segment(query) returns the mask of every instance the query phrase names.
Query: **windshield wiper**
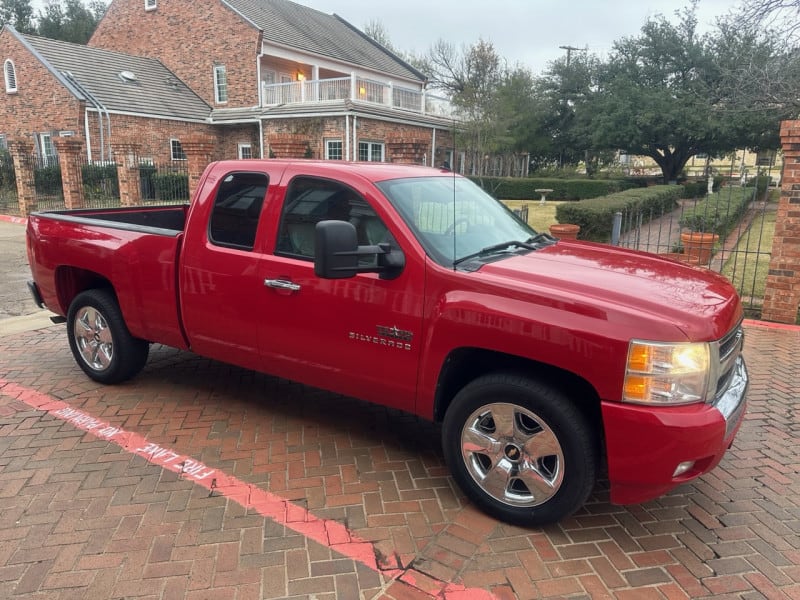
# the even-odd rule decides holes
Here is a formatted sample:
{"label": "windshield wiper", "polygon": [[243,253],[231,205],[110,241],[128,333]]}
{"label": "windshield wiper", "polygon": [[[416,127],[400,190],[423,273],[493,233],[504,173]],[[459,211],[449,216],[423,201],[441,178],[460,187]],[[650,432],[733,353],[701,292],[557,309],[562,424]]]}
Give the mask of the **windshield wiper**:
{"label": "windshield wiper", "polygon": [[539,232],[534,236],[525,241],[527,244],[531,244],[546,243],[546,244],[555,243],[558,239],[545,232]]}
{"label": "windshield wiper", "polygon": [[[486,247],[476,252],[466,255],[455,260],[452,262],[454,267],[468,260],[488,255],[505,250],[512,247],[517,247],[535,251],[538,247],[528,242],[523,242],[511,240]],[[534,240],[540,236],[536,236],[535,238],[530,239]]]}

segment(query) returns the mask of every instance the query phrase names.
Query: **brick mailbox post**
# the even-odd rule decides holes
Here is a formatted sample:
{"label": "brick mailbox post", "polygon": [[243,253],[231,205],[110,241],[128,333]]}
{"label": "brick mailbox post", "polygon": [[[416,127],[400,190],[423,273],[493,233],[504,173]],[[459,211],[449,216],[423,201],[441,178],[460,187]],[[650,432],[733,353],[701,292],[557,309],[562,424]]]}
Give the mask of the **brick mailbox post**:
{"label": "brick mailbox post", "polygon": [[138,157],[140,145],[132,143],[112,143],[111,146],[114,158],[116,163],[119,186],[120,202],[121,206],[134,206],[141,205],[140,167]]}

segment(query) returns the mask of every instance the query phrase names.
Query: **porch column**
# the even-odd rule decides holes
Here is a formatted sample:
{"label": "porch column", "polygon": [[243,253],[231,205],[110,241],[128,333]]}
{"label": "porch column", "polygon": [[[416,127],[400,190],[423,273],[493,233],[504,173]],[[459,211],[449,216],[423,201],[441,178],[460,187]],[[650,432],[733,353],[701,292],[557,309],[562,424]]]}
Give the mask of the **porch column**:
{"label": "porch column", "polygon": [[185,141],[182,141],[182,147],[187,157],[189,186],[189,198],[192,199],[198,186],[202,175],[205,169],[211,161],[213,153],[215,141],[213,137],[200,133],[196,133],[188,136]]}
{"label": "porch column", "polygon": [[119,185],[120,203],[123,206],[136,206],[142,204],[141,196],[140,173],[138,158],[140,148],[140,144],[112,142],[111,146],[116,165]]}
{"label": "porch column", "polygon": [[57,152],[61,172],[64,203],[66,209],[76,209],[84,207],[84,192],[82,172],[82,158],[84,147],[82,140],[70,138],[53,137],[52,142]]}
{"label": "porch column", "polygon": [[800,121],[782,121],[780,133],[784,160],[781,184],[781,194],[778,207],[772,251],[767,278],[762,316],[764,320],[791,324],[795,323],[800,305]]}
{"label": "porch column", "polygon": [[25,217],[37,210],[37,200],[34,179],[34,167],[35,163],[32,142],[26,139],[9,140],[8,148],[13,160],[18,197],[20,215]]}

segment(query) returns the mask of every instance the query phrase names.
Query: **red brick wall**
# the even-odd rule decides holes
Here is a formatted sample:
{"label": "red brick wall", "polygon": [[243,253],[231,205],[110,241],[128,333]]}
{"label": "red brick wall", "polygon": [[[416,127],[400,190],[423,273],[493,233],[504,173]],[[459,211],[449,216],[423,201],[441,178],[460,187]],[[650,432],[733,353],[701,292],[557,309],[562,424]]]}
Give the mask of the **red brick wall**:
{"label": "red brick wall", "polygon": [[[260,32],[217,0],[158,0],[157,10],[145,11],[143,0],[113,0],[88,45],[137,55],[157,58],[208,103],[213,106],[240,107],[258,105],[257,56],[260,51]],[[224,105],[214,104],[213,69],[215,62],[225,65],[227,70],[229,101]]]}
{"label": "red brick wall", "polygon": [[0,134],[5,134],[7,138],[24,137],[32,141],[36,133],[51,132],[65,130],[74,131],[76,136],[83,139],[84,135],[83,107],[81,103],[7,30],[0,32],[0,68],[9,57],[15,65],[18,92],[14,94],[6,93],[4,79],[0,80],[0,93],[3,97],[0,103]]}
{"label": "red brick wall", "polygon": [[[274,134],[294,134],[307,141],[312,153],[312,158],[316,159],[325,158],[325,139],[342,139],[345,151],[347,147],[345,117],[329,117],[324,118],[290,119],[264,122],[264,133],[267,143]],[[433,133],[431,128],[393,123],[369,118],[359,117],[356,122],[356,137],[358,141],[381,142],[385,144],[385,160],[390,161],[401,162],[400,155],[393,157],[390,152],[390,143],[395,143],[399,140],[412,140],[419,145],[419,156],[425,155],[427,160],[426,164],[430,164],[430,156]],[[453,138],[447,130],[437,130],[436,137],[437,156],[441,163],[442,148],[451,147]],[[353,126],[353,119],[350,118],[350,141],[352,144]],[[412,161],[421,164],[421,159]]]}
{"label": "red brick wall", "polygon": [[762,316],[765,320],[787,323],[794,323],[797,318],[800,305],[800,121],[784,121],[781,126],[781,138],[784,160],[783,164],[782,185],[776,220],[775,232],[765,294]]}

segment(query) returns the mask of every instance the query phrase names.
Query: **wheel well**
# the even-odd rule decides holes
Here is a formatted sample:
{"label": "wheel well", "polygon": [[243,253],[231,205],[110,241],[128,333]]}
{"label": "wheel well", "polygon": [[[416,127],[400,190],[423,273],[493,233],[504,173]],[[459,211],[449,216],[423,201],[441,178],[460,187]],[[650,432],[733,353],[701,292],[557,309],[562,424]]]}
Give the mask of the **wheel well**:
{"label": "wheel well", "polygon": [[545,382],[559,389],[575,401],[576,406],[585,414],[589,423],[597,424],[597,434],[602,435],[600,400],[596,390],[584,379],[571,372],[543,363],[503,353],[475,348],[461,348],[451,352],[445,361],[437,386],[435,401],[434,420],[441,422],[451,402],[460,389],[478,377],[497,371],[509,371]]}
{"label": "wheel well", "polygon": [[89,289],[109,289],[113,291],[113,287],[110,281],[101,275],[91,271],[75,267],[65,266],[61,266],[56,270],[55,279],[59,303],[66,316],[70,305],[75,297],[80,293]]}

